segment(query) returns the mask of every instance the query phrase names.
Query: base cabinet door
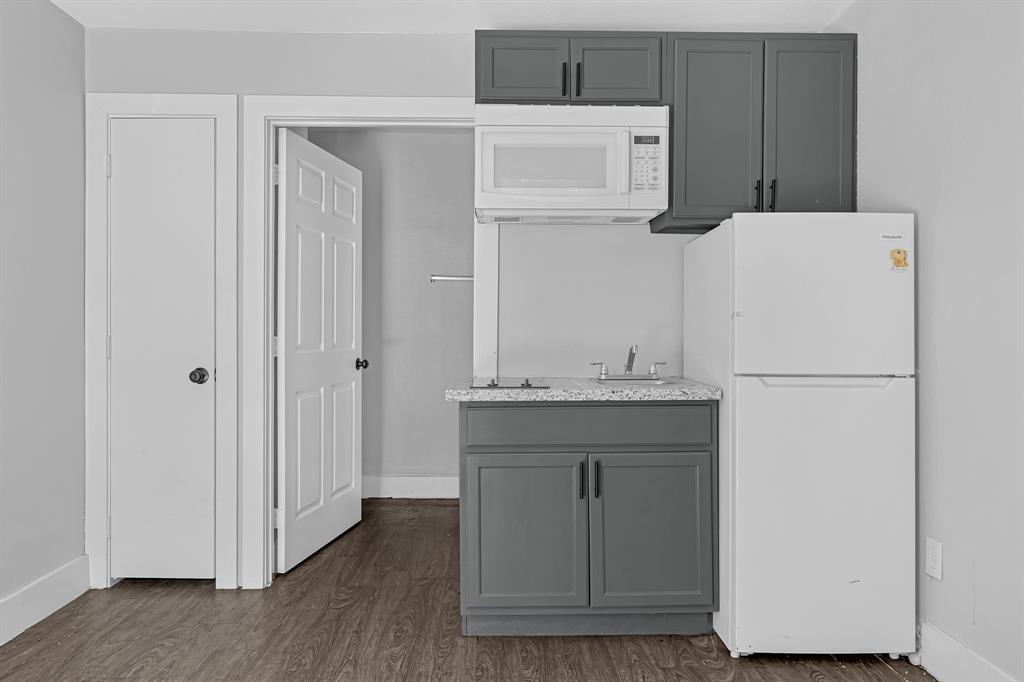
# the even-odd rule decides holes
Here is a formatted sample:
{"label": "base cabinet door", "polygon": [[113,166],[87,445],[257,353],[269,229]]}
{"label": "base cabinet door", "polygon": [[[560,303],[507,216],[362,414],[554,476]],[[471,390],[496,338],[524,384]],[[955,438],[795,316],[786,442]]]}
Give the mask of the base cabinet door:
{"label": "base cabinet door", "polygon": [[573,453],[529,454],[467,454],[466,465],[468,507],[465,575],[463,600],[466,606],[581,606],[589,603],[587,541],[588,514],[585,481],[586,455]]}
{"label": "base cabinet door", "polygon": [[770,39],[765,42],[764,95],[765,114],[764,155],[765,209],[770,211],[827,212],[853,211],[854,175],[854,41],[850,39]]}
{"label": "base cabinet door", "polygon": [[594,454],[589,455],[591,487],[590,526],[591,606],[671,606],[712,605],[714,601],[712,522],[712,452],[705,452]]}

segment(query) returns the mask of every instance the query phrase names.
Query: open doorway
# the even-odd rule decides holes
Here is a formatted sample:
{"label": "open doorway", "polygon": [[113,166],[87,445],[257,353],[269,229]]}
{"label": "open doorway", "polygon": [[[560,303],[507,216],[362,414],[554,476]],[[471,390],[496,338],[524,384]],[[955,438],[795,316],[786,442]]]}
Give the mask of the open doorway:
{"label": "open doorway", "polygon": [[272,373],[275,535],[273,572],[286,572],[357,522],[363,497],[457,497],[457,422],[453,405],[443,400],[444,388],[472,374],[472,287],[461,283],[431,285],[430,275],[473,272],[473,136],[471,127],[333,126],[325,121],[310,127],[276,127],[276,180],[272,327],[277,337]]}

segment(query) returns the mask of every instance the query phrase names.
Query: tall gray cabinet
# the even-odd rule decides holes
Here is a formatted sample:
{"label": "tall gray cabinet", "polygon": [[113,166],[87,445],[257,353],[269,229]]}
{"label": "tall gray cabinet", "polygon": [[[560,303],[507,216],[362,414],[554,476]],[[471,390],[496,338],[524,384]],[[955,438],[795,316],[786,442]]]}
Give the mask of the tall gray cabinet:
{"label": "tall gray cabinet", "polygon": [[764,180],[767,184],[767,204],[762,205],[762,210],[815,212],[820,211],[838,212],[854,210],[854,129],[855,125],[854,42],[852,38],[798,38],[765,40],[764,115]]}
{"label": "tall gray cabinet", "polygon": [[671,204],[666,214],[667,224],[717,222],[734,212],[753,210],[758,201],[762,172],[763,126],[763,61],[764,41],[755,37],[733,39],[677,38],[671,41],[674,64],[672,71],[674,100],[670,131],[671,141]]}
{"label": "tall gray cabinet", "polygon": [[855,36],[828,34],[769,36],[750,34],[690,34],[669,34],[667,41],[670,100],[672,106],[671,193],[669,209],[650,223],[653,232],[702,232],[738,211],[854,211]]}
{"label": "tall gray cabinet", "polygon": [[461,596],[465,634],[709,633],[710,615],[717,605],[716,557],[717,402],[698,401],[669,403],[462,403],[461,409]]}

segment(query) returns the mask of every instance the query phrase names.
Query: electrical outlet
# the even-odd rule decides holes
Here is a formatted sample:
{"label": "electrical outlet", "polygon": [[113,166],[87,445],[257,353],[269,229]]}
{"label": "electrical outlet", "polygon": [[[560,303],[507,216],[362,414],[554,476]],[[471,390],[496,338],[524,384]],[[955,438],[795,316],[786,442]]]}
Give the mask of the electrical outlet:
{"label": "electrical outlet", "polygon": [[942,580],[942,543],[930,537],[926,537],[925,568],[925,573],[929,576],[940,581]]}

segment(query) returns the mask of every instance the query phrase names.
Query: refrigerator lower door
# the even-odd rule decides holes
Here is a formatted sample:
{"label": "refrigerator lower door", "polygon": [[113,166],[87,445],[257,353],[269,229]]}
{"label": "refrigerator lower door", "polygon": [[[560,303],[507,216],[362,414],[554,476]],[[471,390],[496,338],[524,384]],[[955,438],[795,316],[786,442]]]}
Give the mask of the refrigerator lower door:
{"label": "refrigerator lower door", "polygon": [[914,272],[916,257],[912,214],[813,213],[753,213],[734,215],[734,372],[743,375],[914,375]]}
{"label": "refrigerator lower door", "polygon": [[735,606],[735,647],[739,652],[822,653],[910,652],[915,650],[915,384],[914,378],[738,377],[735,381]]}

